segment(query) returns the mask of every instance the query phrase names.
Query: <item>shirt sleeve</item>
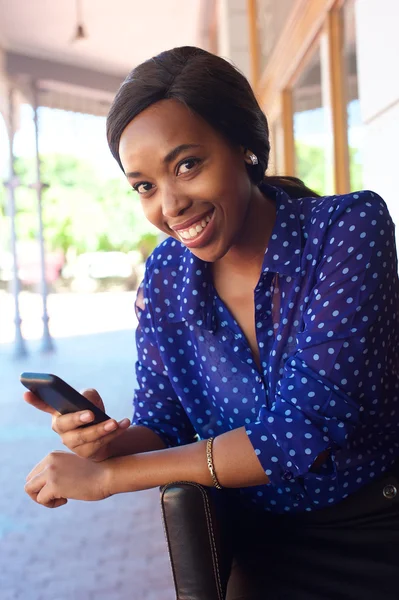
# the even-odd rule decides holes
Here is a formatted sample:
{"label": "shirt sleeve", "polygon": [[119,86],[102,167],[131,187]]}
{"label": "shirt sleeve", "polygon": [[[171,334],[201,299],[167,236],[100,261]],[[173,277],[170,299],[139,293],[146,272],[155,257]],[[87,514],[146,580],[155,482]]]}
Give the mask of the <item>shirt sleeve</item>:
{"label": "shirt sleeve", "polygon": [[145,278],[138,291],[136,303],[136,311],[139,322],[136,333],[137,360],[136,369],[137,387],[135,391],[133,402],[134,409],[133,424],[146,426],[154,431],[164,442],[168,448],[193,442],[196,434],[172,386],[158,349],[150,307],[144,292],[148,283]]}
{"label": "shirt sleeve", "polygon": [[366,423],[376,419],[376,405],[383,396],[385,383],[384,374],[391,368],[389,363],[397,329],[398,285],[394,227],[386,206],[379,196],[370,192],[361,192],[350,197],[331,214],[317,267],[315,283],[304,309],[303,326],[297,336],[295,352],[287,359],[271,407],[262,406],[256,421],[245,428],[262,465],[271,482],[276,484],[305,475],[322,452],[328,451],[328,458],[323,467],[323,473],[330,474],[336,470],[335,453],[350,443],[351,435],[360,423]]}

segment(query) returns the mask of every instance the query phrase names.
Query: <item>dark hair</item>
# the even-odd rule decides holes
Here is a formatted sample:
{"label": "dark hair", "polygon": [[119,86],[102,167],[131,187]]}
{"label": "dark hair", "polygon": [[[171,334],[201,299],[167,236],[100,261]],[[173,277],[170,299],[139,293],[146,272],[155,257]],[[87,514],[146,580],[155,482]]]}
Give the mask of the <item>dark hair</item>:
{"label": "dark hair", "polygon": [[107,120],[107,138],[111,152],[123,170],[119,154],[119,144],[122,133],[131,120],[151,105],[163,99],[177,99],[204,119],[231,143],[251,150],[258,157],[258,165],[248,166],[248,172],[251,179],[256,185],[264,181],[284,188],[298,197],[305,195],[317,195],[306,187],[299,179],[288,177],[265,177],[270,151],[269,130],[267,120],[258,103],[251,87],[246,78],[229,62],[200,48],[186,46],[165,51],[139,65],[131,71],[117,93],[109,112]]}

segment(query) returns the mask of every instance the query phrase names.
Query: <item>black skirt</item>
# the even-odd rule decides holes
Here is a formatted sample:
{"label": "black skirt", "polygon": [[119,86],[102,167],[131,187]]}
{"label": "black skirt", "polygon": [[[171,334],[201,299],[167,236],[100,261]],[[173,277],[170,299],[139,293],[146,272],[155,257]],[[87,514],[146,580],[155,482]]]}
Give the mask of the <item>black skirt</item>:
{"label": "black skirt", "polygon": [[396,470],[367,486],[336,505],[319,511],[292,516],[252,513],[244,514],[241,520],[235,519],[233,548],[235,556],[227,591],[227,600],[399,600],[399,475]]}

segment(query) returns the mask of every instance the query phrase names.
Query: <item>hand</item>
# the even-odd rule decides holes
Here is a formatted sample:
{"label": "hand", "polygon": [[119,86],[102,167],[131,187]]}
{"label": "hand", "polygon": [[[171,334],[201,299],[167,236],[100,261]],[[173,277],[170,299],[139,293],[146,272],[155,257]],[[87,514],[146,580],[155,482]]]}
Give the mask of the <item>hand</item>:
{"label": "hand", "polygon": [[64,505],[70,499],[89,501],[101,500],[111,495],[107,490],[107,471],[106,462],[96,463],[79,457],[71,453],[60,451],[54,451],[42,460],[29,474],[26,479],[25,490],[34,501],[49,508],[54,508]]}
{"label": "hand", "polygon": [[[63,444],[70,450],[79,456],[85,458],[89,458],[94,461],[98,462],[109,458],[109,443],[117,437],[130,426],[130,421],[126,418],[118,423],[114,419],[95,425],[89,427],[81,428],[82,425],[94,420],[94,414],[90,411],[82,411],[62,415],[54,409],[38,398],[31,392],[24,393],[24,400],[37,408],[52,415],[52,429],[60,435]],[[104,405],[102,400],[97,391],[92,389],[88,389],[81,392],[84,396],[99,408],[104,411]],[[82,419],[83,415],[87,415],[88,419]]]}

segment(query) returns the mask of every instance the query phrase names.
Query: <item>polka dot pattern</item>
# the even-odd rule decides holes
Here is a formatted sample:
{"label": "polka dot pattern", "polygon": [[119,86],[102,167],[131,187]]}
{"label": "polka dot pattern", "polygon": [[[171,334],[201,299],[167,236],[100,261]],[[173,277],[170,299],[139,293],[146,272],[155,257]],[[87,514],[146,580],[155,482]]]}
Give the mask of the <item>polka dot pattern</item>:
{"label": "polka dot pattern", "polygon": [[[136,367],[138,386],[134,399],[134,423],[146,425],[158,433],[169,447],[216,435],[244,426],[255,452],[270,480],[270,485],[247,488],[231,492],[240,496],[242,501],[278,513],[309,511],[328,506],[344,498],[383,473],[399,456],[399,421],[397,416],[399,392],[399,336],[398,309],[399,289],[393,224],[384,201],[376,193],[365,191],[339,196],[293,200],[281,189],[265,186],[265,193],[276,202],[277,219],[264,259],[261,276],[254,292],[255,324],[262,368],[258,370],[243,332],[213,287],[209,264],[201,261],[181,244],[171,238],[163,242],[148,259],[145,276],[137,297],[136,308],[139,319],[137,334],[138,361]],[[326,457],[321,466],[313,465],[321,453]]]}

